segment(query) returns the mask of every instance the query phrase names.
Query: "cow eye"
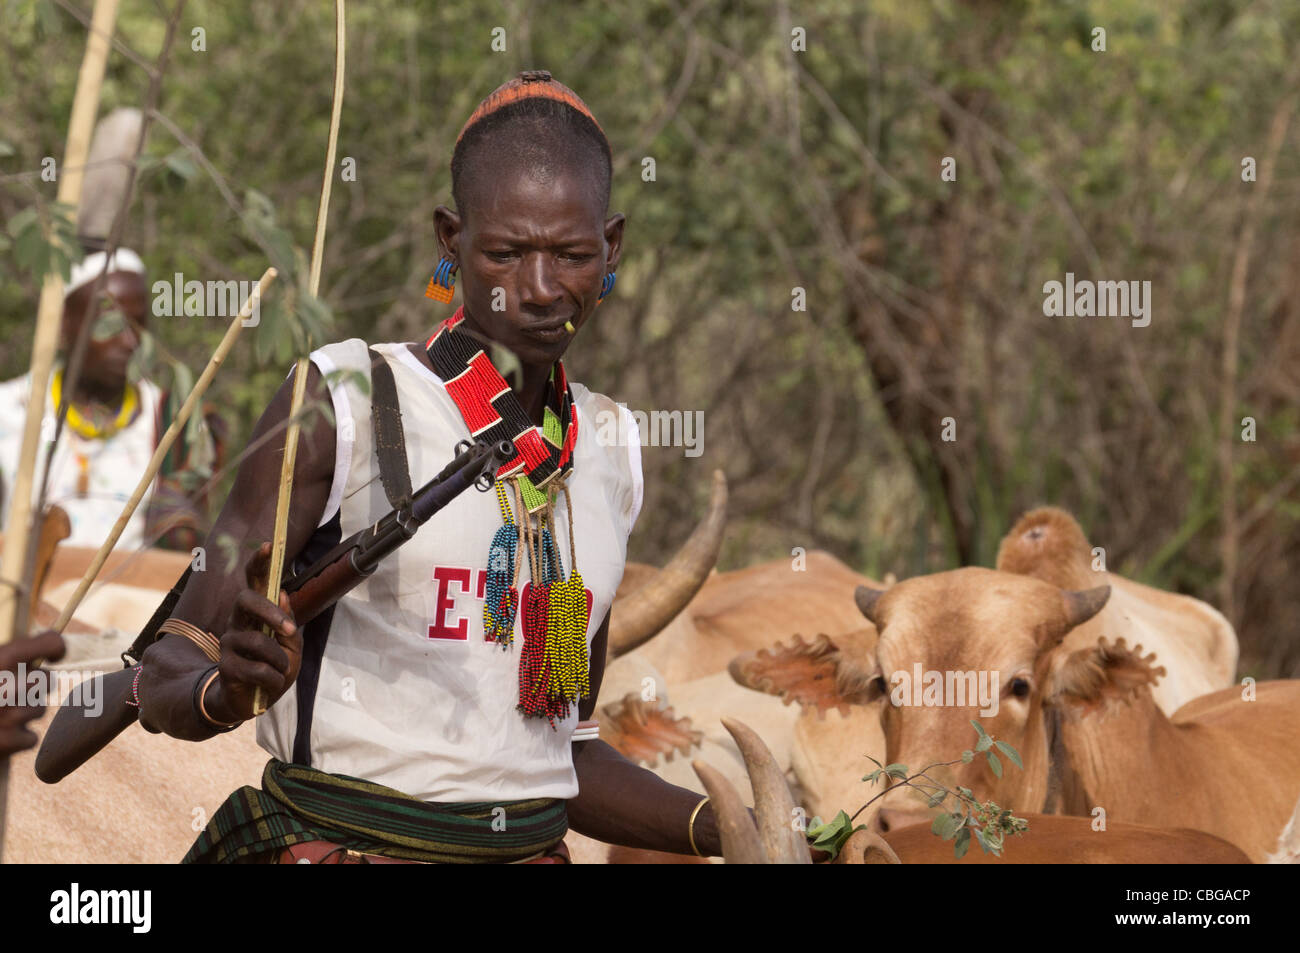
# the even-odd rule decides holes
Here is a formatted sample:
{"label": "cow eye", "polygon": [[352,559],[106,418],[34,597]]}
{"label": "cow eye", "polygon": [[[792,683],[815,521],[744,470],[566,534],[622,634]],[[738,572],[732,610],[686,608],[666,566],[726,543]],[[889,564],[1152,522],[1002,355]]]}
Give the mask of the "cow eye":
{"label": "cow eye", "polygon": [[1017,677],[1012,680],[1010,687],[1012,695],[1018,698],[1027,698],[1030,694],[1031,687],[1029,682],[1026,678]]}
{"label": "cow eye", "polygon": [[872,680],[871,685],[872,691],[882,696],[888,694],[888,686],[886,681],[882,675],[878,675]]}

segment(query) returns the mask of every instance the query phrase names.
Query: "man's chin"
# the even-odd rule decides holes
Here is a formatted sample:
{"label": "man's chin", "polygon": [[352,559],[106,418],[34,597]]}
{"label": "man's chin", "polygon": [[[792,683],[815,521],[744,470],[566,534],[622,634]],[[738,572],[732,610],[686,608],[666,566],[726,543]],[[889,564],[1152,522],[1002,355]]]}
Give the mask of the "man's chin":
{"label": "man's chin", "polygon": [[565,331],[562,336],[553,341],[540,341],[530,335],[516,342],[512,348],[520,361],[526,365],[536,366],[553,364],[563,356],[574,336]]}

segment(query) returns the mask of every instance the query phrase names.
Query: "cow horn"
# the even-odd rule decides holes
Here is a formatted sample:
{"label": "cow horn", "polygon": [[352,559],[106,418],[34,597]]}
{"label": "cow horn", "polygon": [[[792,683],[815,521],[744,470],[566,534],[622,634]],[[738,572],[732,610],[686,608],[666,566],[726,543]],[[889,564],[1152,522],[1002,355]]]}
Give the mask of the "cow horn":
{"label": "cow horn", "polygon": [[795,807],[793,798],[782,773],[769,749],[756,732],[738,720],[723,717],[721,722],[736,742],[744,759],[754,792],[756,821],[760,839],[770,863],[791,864],[811,864],[811,859],[805,836],[794,827]]}
{"label": "cow horn", "polygon": [[1096,615],[1105,605],[1111,592],[1109,584],[1085,590],[1068,590],[1064,591],[1068,628],[1072,629]]}
{"label": "cow horn", "polygon": [[758,832],[738,792],[718,771],[702,761],[693,761],[692,766],[707,790],[717,824],[722,845],[724,860],[730,864],[765,864],[765,857]]}
{"label": "cow horn", "polygon": [[866,618],[874,624],[878,624],[874,614],[879,598],[884,594],[885,590],[862,586],[858,586],[855,590],[855,601],[859,609]]}
{"label": "cow horn", "polygon": [[611,659],[631,651],[656,635],[680,613],[700,589],[716,562],[725,530],[727,502],[727,482],[721,470],[715,470],[708,511],[686,542],[667,564],[645,585],[619,600],[613,608],[608,635],[608,654]]}
{"label": "cow horn", "polygon": [[889,844],[879,835],[864,828],[854,832],[842,848],[833,863],[839,865],[858,865],[901,864],[902,862]]}

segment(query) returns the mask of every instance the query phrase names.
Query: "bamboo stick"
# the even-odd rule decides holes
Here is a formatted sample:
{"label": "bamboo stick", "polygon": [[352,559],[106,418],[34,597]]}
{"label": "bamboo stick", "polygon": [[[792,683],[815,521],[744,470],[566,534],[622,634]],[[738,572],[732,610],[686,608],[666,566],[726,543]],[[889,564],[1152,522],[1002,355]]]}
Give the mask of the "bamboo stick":
{"label": "bamboo stick", "polygon": [[[10,498],[11,502],[0,562],[0,645],[14,638],[15,610],[24,573],[27,536],[31,526],[33,476],[49,380],[57,347],[63,302],[63,279],[57,272],[46,275],[39,302],[30,373],[30,396],[19,459]],[[105,69],[120,0],[96,0],[87,44],[74,95],[57,201],[77,207]]]}
{"label": "bamboo stick", "polygon": [[[293,474],[299,437],[299,418],[305,395],[309,358],[303,355],[297,362],[278,496],[271,557],[266,590],[266,598],[278,606],[284,562]],[[344,0],[336,0],[335,70],[331,117],[321,196],[319,201],[308,284],[309,292],[313,297],[318,296],[329,203],[331,193],[344,87],[346,34]],[[266,712],[266,694],[259,688],[254,692],[253,711],[255,716]]]}

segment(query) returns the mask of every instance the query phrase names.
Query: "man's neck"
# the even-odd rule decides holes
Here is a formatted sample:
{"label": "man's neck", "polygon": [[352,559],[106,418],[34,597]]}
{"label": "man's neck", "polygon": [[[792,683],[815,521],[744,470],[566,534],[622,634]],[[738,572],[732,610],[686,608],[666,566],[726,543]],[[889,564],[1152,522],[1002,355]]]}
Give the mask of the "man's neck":
{"label": "man's neck", "polygon": [[[522,408],[534,425],[542,426],[548,388],[553,365],[527,365],[520,363],[520,386],[513,388]],[[486,334],[472,316],[465,312],[463,319],[463,327],[473,332],[482,340],[488,339]]]}
{"label": "man's neck", "polygon": [[115,412],[121,407],[126,384],[125,379],[112,382],[93,381],[82,378],[75,383],[69,397],[70,402],[80,407],[99,407]]}
{"label": "man's neck", "polygon": [[522,366],[521,383],[516,391],[516,395],[524,411],[535,425],[542,425],[552,365],[540,366]]}

